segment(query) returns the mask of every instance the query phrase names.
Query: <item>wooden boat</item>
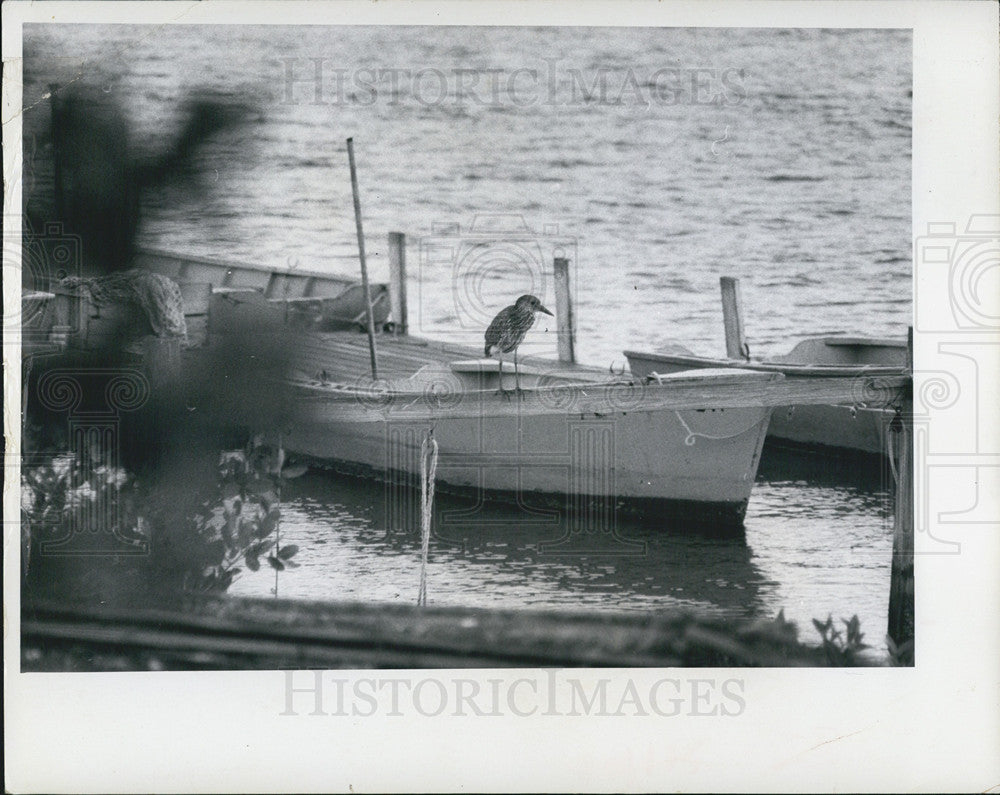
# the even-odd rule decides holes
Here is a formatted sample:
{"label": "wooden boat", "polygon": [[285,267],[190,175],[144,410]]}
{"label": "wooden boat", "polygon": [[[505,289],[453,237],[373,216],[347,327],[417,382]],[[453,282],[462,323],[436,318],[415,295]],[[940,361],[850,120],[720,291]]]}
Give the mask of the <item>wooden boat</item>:
{"label": "wooden boat", "polygon": [[[622,376],[597,368],[533,358],[521,360],[523,394],[514,400],[498,394],[497,363],[466,347],[382,331],[377,336],[379,380],[370,379],[368,340],[360,330],[365,302],[355,282],[321,274],[268,270],[152,252],[142,264],[179,281],[188,330],[187,355],[192,360],[221,344],[238,353],[250,332],[262,339],[280,338],[281,432],[285,451],[346,471],[413,486],[419,482],[421,442],[432,431],[441,452],[436,476],[440,488],[472,492],[479,499],[510,499],[529,512],[567,510],[581,533],[612,530],[616,511],[625,510],[656,523],[669,516],[719,525],[740,525],[749,500],[773,406],[842,402],[856,382],[862,393],[872,382],[857,375],[900,369],[840,362],[828,365],[822,378],[798,365],[704,360],[692,368],[689,354],[669,373],[669,356],[630,354],[634,373]],[[27,294],[25,308],[36,315],[35,333],[47,343],[85,349],[99,344],[122,327],[111,320],[116,308],[94,308],[86,297],[52,288],[52,293]],[[375,324],[384,330],[389,301],[382,299]],[[505,362],[506,388],[513,387],[513,364]],[[829,347],[842,351],[851,347],[838,340]],[[385,285],[374,285],[374,295],[386,295]]]}
{"label": "wooden boat", "polygon": [[[199,346],[207,342],[209,309],[213,296],[252,293],[278,312],[282,321],[292,327],[326,331],[365,328],[365,298],[361,285],[354,280],[302,269],[269,270],[252,264],[225,262],[189,256],[183,257],[156,250],[143,249],[138,252],[135,265],[171,278],[180,285],[190,345]],[[37,347],[55,331],[71,348],[94,349],[116,340],[122,320],[131,310],[110,306],[96,306],[85,294],[64,288],[55,282],[42,290],[25,284],[22,295],[22,340]],[[390,315],[389,288],[383,284],[371,284],[374,323],[381,328]]]}
{"label": "wooden boat", "polygon": [[[362,332],[365,299],[356,282],[315,273],[277,271],[145,251],[139,264],[177,280],[182,290],[190,356],[248,328],[284,327],[294,340],[283,379],[293,390],[281,436],[286,451],[341,470],[414,485],[420,474],[420,444],[431,430],[440,448],[438,488],[472,492],[480,499],[508,499],[534,512],[542,504],[568,510],[583,532],[607,532],[618,509],[658,522],[668,515],[702,523],[740,525],[750,496],[771,411],[753,391],[784,376],[729,367],[670,376],[655,384],[636,383],[598,368],[528,358],[521,363],[523,395],[513,400],[498,394],[497,363],[469,348],[384,332],[378,335],[379,382],[370,381],[367,339]],[[69,347],[93,348],[116,332],[115,307],[94,308],[86,297],[53,289],[54,295],[26,296],[29,306],[47,305],[47,328],[68,329]],[[388,298],[376,298],[376,325],[381,329],[388,315]],[[505,361],[506,388],[513,387],[513,365]],[[373,285],[374,296],[388,296],[385,285]]]}
{"label": "wooden boat", "polygon": [[[770,413],[768,406],[675,409],[679,396],[711,406],[715,390],[737,392],[752,384],[780,379],[780,374],[727,369],[671,376],[651,386],[610,378],[606,371],[535,360],[522,366],[522,395],[508,398],[498,394],[497,362],[469,357],[475,351],[408,337],[386,337],[379,339],[379,367],[385,378],[375,382],[356,375],[367,367],[367,348],[360,334],[315,334],[313,349],[298,360],[311,372],[324,371],[325,379],[297,378],[294,410],[283,436],[285,448],[349,471],[409,484],[419,483],[421,443],[430,431],[441,449],[436,478],[440,488],[474,493],[479,498],[513,501],[530,511],[554,506],[569,509],[585,533],[611,531],[614,512],[622,509],[647,520],[660,521],[669,516],[722,525],[741,523],[754,481]],[[513,368],[505,363],[506,380],[513,381]]]}
{"label": "wooden boat", "polygon": [[[711,368],[732,368],[781,373],[790,378],[876,378],[906,375],[906,341],[879,338],[826,336],[802,340],[789,353],[766,360],[745,361],[699,357],[677,345],[666,353],[645,353],[625,351],[633,377],[639,378]],[[886,450],[886,429],[893,416],[889,409],[866,407],[872,396],[865,393],[870,380],[859,380],[855,401],[850,405],[798,405],[777,408],[772,417],[768,434],[771,439],[805,445],[834,448],[863,453],[884,454]]]}
{"label": "wooden boat", "polygon": [[[771,409],[752,390],[783,378],[782,374],[726,369],[680,374],[649,385],[615,376],[603,369],[528,357],[520,364],[522,395],[500,395],[498,363],[467,347],[405,335],[377,335],[379,380],[371,380],[367,337],[357,331],[327,332],[297,329],[284,380],[294,388],[281,437],[286,450],[341,471],[411,487],[419,484],[421,443],[431,431],[441,450],[436,479],[440,489],[473,494],[476,499],[513,501],[529,512],[556,507],[569,510],[584,531],[609,532],[618,509],[655,522],[672,515],[705,524],[738,525],[742,520],[753,485]],[[245,328],[244,318],[252,317],[254,325],[279,322],[280,311],[251,291],[234,304],[216,293],[212,313],[213,339],[228,327]],[[513,363],[504,362],[505,389],[514,387]]]}
{"label": "wooden boat", "polygon": [[[168,276],[185,289],[185,303],[189,306],[199,287],[206,297],[210,290],[217,292],[253,290],[274,306],[281,308],[289,322],[325,331],[341,330],[365,325],[365,299],[362,287],[356,280],[301,269],[269,270],[246,264],[223,263],[208,259],[178,256],[155,250],[142,250],[135,265]],[[371,288],[374,319],[378,327],[388,319],[390,309],[388,285],[374,283]]]}

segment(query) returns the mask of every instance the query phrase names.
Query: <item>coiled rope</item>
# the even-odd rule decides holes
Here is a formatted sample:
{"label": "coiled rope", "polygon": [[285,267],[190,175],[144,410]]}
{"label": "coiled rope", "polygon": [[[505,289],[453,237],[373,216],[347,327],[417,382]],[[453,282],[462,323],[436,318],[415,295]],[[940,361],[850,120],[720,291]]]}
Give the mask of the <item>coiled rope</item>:
{"label": "coiled rope", "polygon": [[428,558],[430,533],[433,510],[434,489],[438,456],[438,445],[433,436],[433,430],[429,430],[421,445],[421,511],[422,527],[421,568],[418,598],[417,602],[418,606],[426,606],[427,602],[426,573]]}

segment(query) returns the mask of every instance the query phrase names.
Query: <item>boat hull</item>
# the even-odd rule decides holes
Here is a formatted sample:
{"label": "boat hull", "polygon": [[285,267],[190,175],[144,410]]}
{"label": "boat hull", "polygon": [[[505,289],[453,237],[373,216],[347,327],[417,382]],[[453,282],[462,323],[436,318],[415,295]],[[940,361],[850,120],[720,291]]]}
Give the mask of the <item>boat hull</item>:
{"label": "boat hull", "polygon": [[[866,342],[864,338],[817,338],[803,341],[788,354],[763,362],[746,362],[699,357],[681,350],[674,354],[652,354],[626,351],[632,375],[637,378],[644,378],[655,372],[661,375],[709,368],[730,367],[782,373],[789,378],[862,377],[899,374],[905,366],[906,345],[887,340],[871,340]],[[859,394],[858,405],[797,405],[775,409],[768,430],[768,440],[800,446],[819,447],[854,453],[886,455],[887,430],[894,413],[890,409],[864,407],[865,395]]]}
{"label": "boat hull", "polygon": [[411,485],[419,482],[422,443],[431,428],[440,451],[435,480],[442,488],[476,494],[482,499],[506,499],[526,506],[561,504],[580,522],[595,530],[609,530],[617,510],[653,521],[679,516],[713,524],[740,524],[753,486],[770,412],[767,407],[680,411],[637,407],[616,411],[569,411],[532,405],[500,416],[489,410],[461,415],[430,411],[398,417],[376,408],[345,411],[342,401],[303,400],[282,439],[287,450],[349,470]]}
{"label": "boat hull", "polygon": [[774,409],[767,437],[773,440],[797,445],[825,447],[877,455],[887,455],[887,434],[894,412],[882,409],[869,409],[840,406],[806,405]]}

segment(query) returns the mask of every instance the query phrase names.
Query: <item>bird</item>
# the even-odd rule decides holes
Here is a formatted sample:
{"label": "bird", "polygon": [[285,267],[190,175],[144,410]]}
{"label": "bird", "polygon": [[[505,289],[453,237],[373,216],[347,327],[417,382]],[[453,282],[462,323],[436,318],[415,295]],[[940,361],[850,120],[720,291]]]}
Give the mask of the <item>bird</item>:
{"label": "bird", "polygon": [[503,354],[513,352],[515,369],[516,393],[521,394],[517,356],[517,349],[533,324],[538,311],[553,317],[552,312],[545,308],[537,297],[529,294],[520,296],[513,305],[507,306],[496,315],[485,332],[485,355],[499,357],[499,393],[509,398],[507,391],[503,389]]}

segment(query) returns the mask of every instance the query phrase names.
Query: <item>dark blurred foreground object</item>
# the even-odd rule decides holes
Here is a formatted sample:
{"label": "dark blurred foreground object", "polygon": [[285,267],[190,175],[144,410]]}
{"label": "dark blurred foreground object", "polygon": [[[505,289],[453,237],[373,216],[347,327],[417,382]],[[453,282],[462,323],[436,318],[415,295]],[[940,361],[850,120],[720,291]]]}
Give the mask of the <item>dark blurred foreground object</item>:
{"label": "dark blurred foreground object", "polygon": [[130,126],[118,102],[92,89],[51,87],[52,197],[36,194],[47,187],[40,184],[35,195],[28,197],[26,217],[30,229],[39,230],[54,221],[62,224],[62,232],[80,238],[82,276],[102,275],[131,267],[140,219],[143,192],[178,179],[193,183],[195,156],[199,148],[214,134],[233,128],[248,118],[250,106],[216,95],[201,92],[185,101],[180,130],[153,155],[143,157],[135,153]]}
{"label": "dark blurred foreground object", "polygon": [[630,613],[598,611],[530,610],[326,602],[189,594],[145,603],[133,598],[126,604],[22,602],[22,671],[72,671],[240,669],[579,667],[805,667],[896,665],[895,661],[858,653],[849,648],[805,645],[796,627],[780,613],[775,619],[737,620],[678,611]]}
{"label": "dark blurred foreground object", "polygon": [[[180,281],[141,267],[135,248],[142,204],[149,191],[172,183],[183,191],[198,189],[197,173],[205,170],[198,152],[213,134],[229,133],[246,118],[249,108],[230,99],[198,94],[184,103],[177,128],[133,147],[132,127],[117,102],[100,93],[77,88],[53,91],[50,135],[40,128],[25,144],[25,249],[36,254],[24,267],[23,285],[36,295],[35,306],[53,305],[53,313],[34,308],[31,345],[24,347],[24,460],[47,473],[45,461],[94,460],[104,469],[138,481],[150,555],[136,555],[108,540],[114,533],[115,515],[126,515],[123,499],[105,501],[70,528],[69,542],[80,542],[84,553],[31,555],[30,577],[22,580],[24,594],[61,593],[69,602],[88,592],[126,597],[177,581],[175,560],[200,547],[188,520],[216,488],[219,450],[243,442],[250,426],[269,428],[277,423],[283,392],[267,378],[279,379],[287,354],[281,334],[264,334],[255,327],[241,328],[238,341],[226,336],[217,346],[207,347],[203,327],[199,350],[186,348],[188,330]],[[117,402],[119,382],[131,385],[131,399]],[[93,489],[85,471],[72,488]],[[46,393],[45,383],[61,385],[55,397]]]}

